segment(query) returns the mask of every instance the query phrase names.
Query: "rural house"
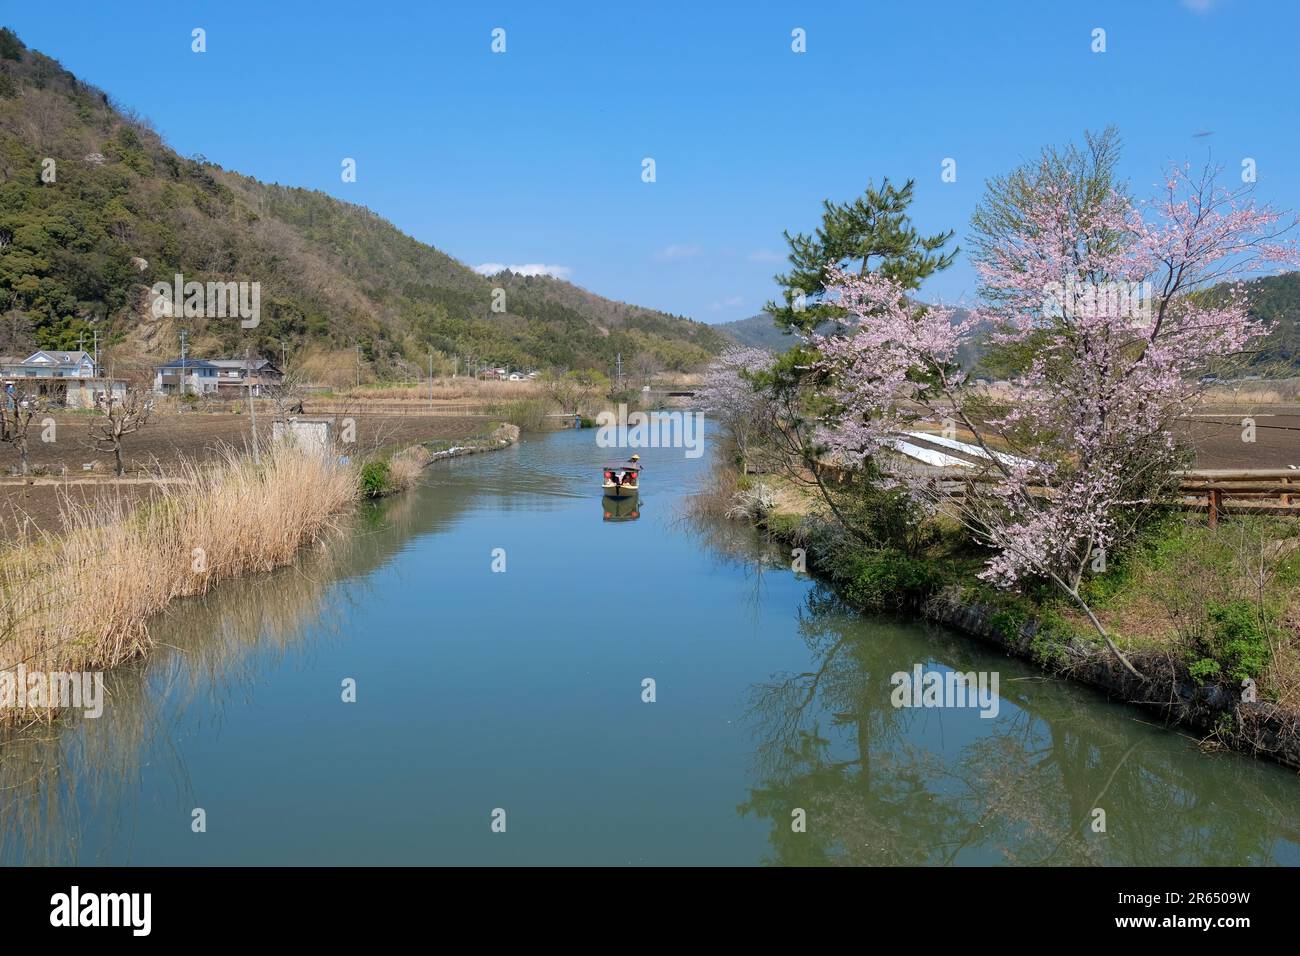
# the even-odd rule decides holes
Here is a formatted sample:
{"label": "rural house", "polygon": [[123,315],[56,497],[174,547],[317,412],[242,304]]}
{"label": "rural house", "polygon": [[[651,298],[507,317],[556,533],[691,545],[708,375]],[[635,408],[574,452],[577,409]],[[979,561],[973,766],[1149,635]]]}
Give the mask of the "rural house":
{"label": "rural house", "polygon": [[154,367],[154,390],[164,394],[191,394],[195,395],[241,397],[251,387],[254,396],[262,396],[267,388],[279,384],[284,378],[283,372],[271,362],[265,358],[241,359],[203,359],[187,357]]}
{"label": "rural house", "polygon": [[125,380],[105,378],[93,357],[84,350],[71,351],[39,350],[21,361],[14,357],[0,358],[0,377],[7,393],[21,392],[29,395],[36,394],[49,403],[71,407],[92,408],[109,396],[119,400],[126,394]]}
{"label": "rural house", "polygon": [[240,389],[241,394],[251,387],[253,395],[260,396],[264,394],[265,389],[279,384],[284,378],[283,372],[270,361],[264,358],[254,358],[249,360],[241,359],[213,359],[210,363],[218,368],[218,394],[228,394]]}
{"label": "rural house", "polygon": [[201,359],[191,358],[179,359],[154,367],[154,391],[164,394],[193,395],[203,395],[214,396],[218,390],[218,367],[211,362]]}
{"label": "rural house", "polygon": [[21,378],[98,378],[98,369],[93,357],[84,350],[67,351],[39,350],[21,361],[6,358],[0,366],[0,373],[6,381]]}

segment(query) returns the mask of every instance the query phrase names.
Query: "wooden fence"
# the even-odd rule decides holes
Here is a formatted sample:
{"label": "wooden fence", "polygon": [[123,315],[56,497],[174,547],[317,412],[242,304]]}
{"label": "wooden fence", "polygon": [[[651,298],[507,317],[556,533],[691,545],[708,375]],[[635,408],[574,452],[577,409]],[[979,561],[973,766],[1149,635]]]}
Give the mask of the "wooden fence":
{"label": "wooden fence", "polygon": [[1205,469],[1180,473],[1180,491],[1184,508],[1208,511],[1211,526],[1215,525],[1219,516],[1225,512],[1284,513],[1300,514],[1300,470],[1280,469]]}

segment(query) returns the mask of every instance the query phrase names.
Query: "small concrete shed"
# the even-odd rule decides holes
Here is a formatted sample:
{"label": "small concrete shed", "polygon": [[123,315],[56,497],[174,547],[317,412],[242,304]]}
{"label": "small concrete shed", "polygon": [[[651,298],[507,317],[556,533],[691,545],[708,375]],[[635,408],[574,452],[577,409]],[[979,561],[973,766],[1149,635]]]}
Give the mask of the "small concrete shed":
{"label": "small concrete shed", "polygon": [[330,450],[333,430],[333,419],[319,417],[293,417],[286,420],[277,420],[272,423],[272,440],[278,442],[283,441],[292,442],[303,448],[323,452]]}

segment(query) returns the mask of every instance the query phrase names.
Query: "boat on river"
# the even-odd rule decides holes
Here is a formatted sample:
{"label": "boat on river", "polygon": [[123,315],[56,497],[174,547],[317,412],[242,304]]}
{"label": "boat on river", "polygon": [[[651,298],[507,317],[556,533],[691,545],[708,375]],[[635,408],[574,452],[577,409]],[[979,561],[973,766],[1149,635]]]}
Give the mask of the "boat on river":
{"label": "boat on river", "polygon": [[616,498],[622,498],[636,496],[639,492],[639,473],[642,467],[634,462],[625,462],[621,463],[607,464],[603,467],[603,489],[605,497]]}

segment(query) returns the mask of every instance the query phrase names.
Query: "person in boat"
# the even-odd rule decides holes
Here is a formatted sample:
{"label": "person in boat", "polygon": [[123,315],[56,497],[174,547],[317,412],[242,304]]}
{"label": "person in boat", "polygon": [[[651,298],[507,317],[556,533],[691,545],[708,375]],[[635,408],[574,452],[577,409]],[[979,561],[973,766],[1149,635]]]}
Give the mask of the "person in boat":
{"label": "person in boat", "polygon": [[639,454],[634,454],[629,458],[630,471],[631,473],[625,477],[624,481],[627,482],[629,481],[635,484],[639,484],[639,472],[641,468],[639,464],[640,458]]}

